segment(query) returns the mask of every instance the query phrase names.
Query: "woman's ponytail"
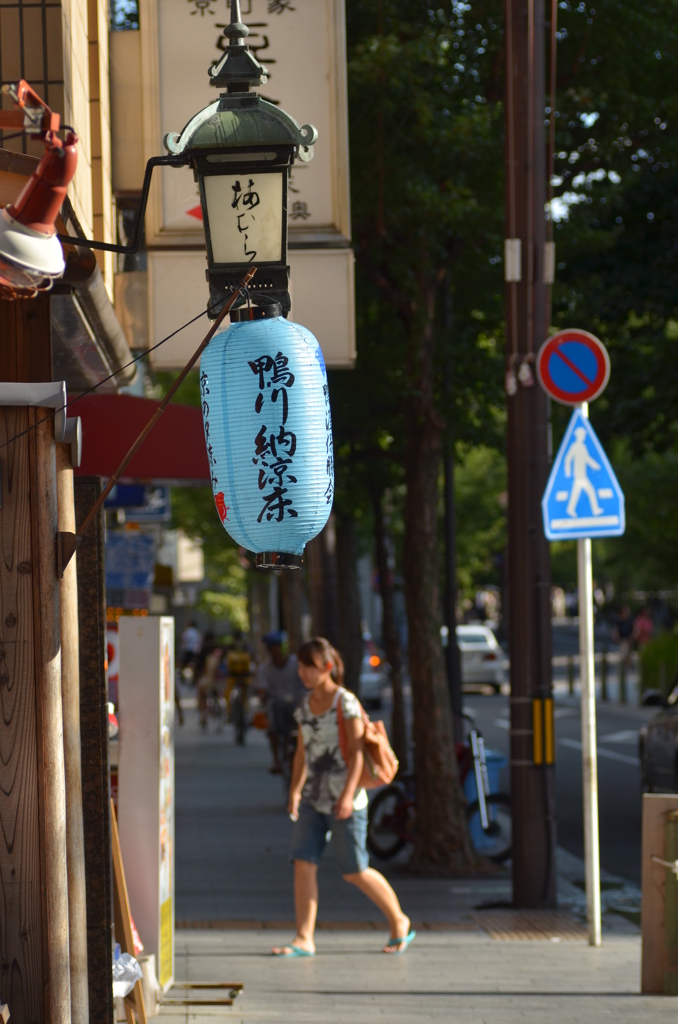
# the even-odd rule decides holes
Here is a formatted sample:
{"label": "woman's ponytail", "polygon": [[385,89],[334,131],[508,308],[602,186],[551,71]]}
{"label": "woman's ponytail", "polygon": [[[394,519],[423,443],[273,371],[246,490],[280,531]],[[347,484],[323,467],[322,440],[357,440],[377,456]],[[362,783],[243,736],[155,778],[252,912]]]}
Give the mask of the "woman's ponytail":
{"label": "woman's ponytail", "polygon": [[343,660],[338,652],[332,645],[328,644],[335,666],[331,674],[333,679],[338,686],[343,686],[345,673]]}

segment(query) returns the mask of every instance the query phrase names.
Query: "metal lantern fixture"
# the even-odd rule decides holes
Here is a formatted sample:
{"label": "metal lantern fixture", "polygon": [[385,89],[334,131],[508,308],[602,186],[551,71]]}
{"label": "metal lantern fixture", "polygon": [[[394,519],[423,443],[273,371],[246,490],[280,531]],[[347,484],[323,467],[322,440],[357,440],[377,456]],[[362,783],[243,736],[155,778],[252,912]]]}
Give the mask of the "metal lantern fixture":
{"label": "metal lantern fixture", "polygon": [[231,0],[231,20],[224,33],[229,41],[222,58],[210,70],[211,85],[224,89],[219,98],[192,118],[181,133],[169,133],[163,142],[172,156],[189,160],[199,187],[208,254],[210,305],[215,306],[231,292],[248,266],[256,263],[257,273],[254,290],[280,303],[285,316],[290,311],[289,270],[287,263],[287,188],[289,171],[295,159],[310,161],[318,131],[311,125],[300,127],[290,115],[249,90],[267,81],[267,72],[244,42],[250,31],[241,21],[239,0]]}
{"label": "metal lantern fixture", "polygon": [[200,375],[204,428],[216,507],[224,527],[237,543],[256,553],[256,566],[278,570],[300,568],[304,545],[324,528],[332,507],[334,476],[330,411],[326,369],[319,344],[309,330],[282,318],[280,304],[273,302],[260,307],[246,307],[231,313],[232,326],[216,335],[202,357]]}

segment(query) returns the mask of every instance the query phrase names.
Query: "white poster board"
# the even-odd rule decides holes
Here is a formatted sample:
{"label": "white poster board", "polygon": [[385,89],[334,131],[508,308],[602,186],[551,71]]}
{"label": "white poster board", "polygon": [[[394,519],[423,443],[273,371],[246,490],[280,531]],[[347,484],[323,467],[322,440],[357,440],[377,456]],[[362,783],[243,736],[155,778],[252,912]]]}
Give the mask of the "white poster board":
{"label": "white poster board", "polygon": [[[351,369],[356,356],[354,298],[354,255],[352,249],[297,249],[289,251],[291,311],[289,319],[305,326],[317,337],[322,349],[326,365],[331,369]],[[150,347],[176,331],[176,327],[199,315],[205,307],[206,287],[205,280],[206,260],[204,252],[157,250],[148,253]],[[202,317],[150,354],[151,367],[158,370],[181,369],[203,339],[211,324],[206,317]]]}
{"label": "white poster board", "polygon": [[[254,90],[264,98],[279,105],[301,124],[313,124],[320,134],[309,164],[295,163],[290,182],[289,209],[289,245],[347,245],[350,237],[344,0],[241,0],[241,15],[251,32],[246,43],[269,72],[268,84]],[[208,67],[222,57],[223,30],[230,18],[226,0],[140,0],[142,88],[145,160],[160,153],[164,134],[181,130],[196,113],[217,99],[220,92],[209,84]],[[198,189],[190,169],[164,168],[154,179],[146,220],[146,239],[149,247],[204,244]]]}
{"label": "white poster board", "polygon": [[158,980],[165,991],[172,985],[174,975],[174,619],[170,617],[140,617],[122,616],[119,620],[119,679],[118,702],[119,718],[118,821],[121,849],[132,915],[146,952],[155,955]]}

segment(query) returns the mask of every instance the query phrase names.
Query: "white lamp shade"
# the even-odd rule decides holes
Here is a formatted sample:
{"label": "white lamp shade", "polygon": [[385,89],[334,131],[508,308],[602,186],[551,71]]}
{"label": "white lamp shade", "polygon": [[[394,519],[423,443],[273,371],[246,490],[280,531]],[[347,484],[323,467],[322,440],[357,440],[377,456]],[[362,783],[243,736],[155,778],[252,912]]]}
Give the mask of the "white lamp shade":
{"label": "white lamp shade", "polygon": [[10,216],[5,208],[0,213],[0,275],[12,277],[12,270],[28,275],[32,278],[59,278],[64,272],[65,264],[62,247],[55,234],[48,235],[25,226]]}

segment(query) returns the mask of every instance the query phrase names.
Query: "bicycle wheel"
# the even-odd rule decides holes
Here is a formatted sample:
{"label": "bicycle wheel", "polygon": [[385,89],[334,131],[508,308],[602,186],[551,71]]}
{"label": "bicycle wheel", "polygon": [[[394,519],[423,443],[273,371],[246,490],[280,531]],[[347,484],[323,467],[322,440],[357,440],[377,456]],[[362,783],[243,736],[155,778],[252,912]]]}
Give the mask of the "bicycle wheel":
{"label": "bicycle wheel", "polygon": [[376,795],[370,804],[368,815],[367,848],[373,855],[382,859],[391,859],[404,847],[406,841],[404,833],[407,815],[407,797],[400,786],[389,786]]}
{"label": "bicycle wheel", "polygon": [[476,852],[496,863],[501,863],[511,857],[512,847],[512,822],[510,797],[506,794],[492,794],[486,797],[488,824],[487,830],[482,827],[479,802],[476,800],[467,807],[466,814],[472,841]]}

